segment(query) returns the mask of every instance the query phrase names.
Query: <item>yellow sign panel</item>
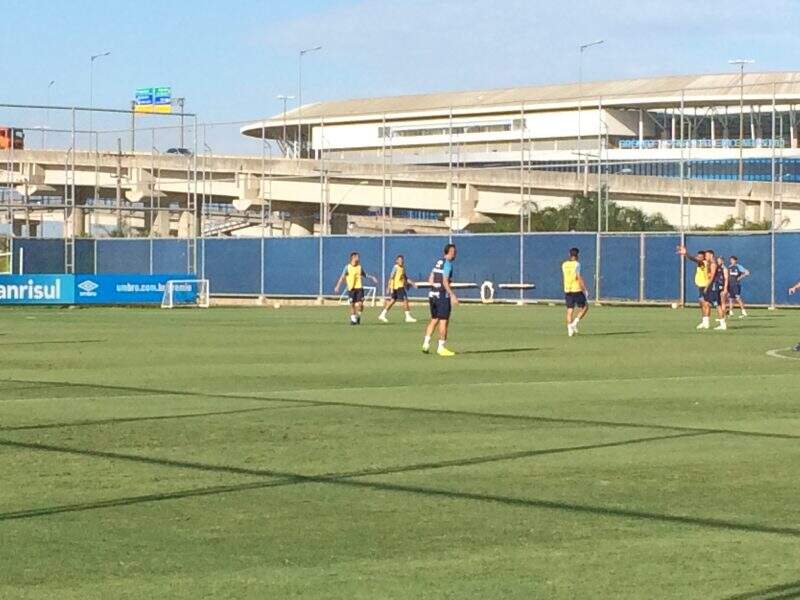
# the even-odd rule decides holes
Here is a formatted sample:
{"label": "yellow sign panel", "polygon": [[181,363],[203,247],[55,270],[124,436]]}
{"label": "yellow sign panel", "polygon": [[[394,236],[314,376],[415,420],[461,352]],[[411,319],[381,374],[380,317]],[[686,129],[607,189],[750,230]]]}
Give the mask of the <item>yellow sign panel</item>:
{"label": "yellow sign panel", "polygon": [[172,113],[172,104],[136,104],[134,109],[136,113],[147,113],[168,114]]}

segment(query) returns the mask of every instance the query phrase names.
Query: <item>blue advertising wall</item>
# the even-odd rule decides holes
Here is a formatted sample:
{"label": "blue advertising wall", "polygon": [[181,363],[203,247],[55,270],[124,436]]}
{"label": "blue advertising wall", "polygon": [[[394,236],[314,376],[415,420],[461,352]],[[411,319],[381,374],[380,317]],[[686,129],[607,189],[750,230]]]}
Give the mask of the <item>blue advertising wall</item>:
{"label": "blue advertising wall", "polygon": [[[212,294],[309,296],[330,295],[351,251],[359,252],[366,272],[378,278],[379,296],[398,254],[404,255],[408,276],[414,281],[425,281],[448,240],[446,236],[397,235],[393,236],[340,236],[292,238],[209,238],[197,240],[197,276],[210,279]],[[582,272],[592,295],[595,289],[596,237],[593,233],[534,233],[520,238],[519,234],[457,235],[452,238],[457,245],[456,281],[480,284],[487,280],[494,282],[497,299],[519,299],[518,290],[498,290],[499,284],[520,284],[520,258],[523,283],[536,283],[536,289],[524,292],[525,299],[558,299],[562,297],[561,264],[571,247],[579,247]],[[600,298],[608,300],[658,302],[671,302],[680,299],[681,258],[675,251],[682,238],[678,233],[621,234],[602,234],[600,240]],[[173,239],[77,239],[75,247],[75,274],[124,274],[185,273],[189,271],[190,241]],[[685,240],[690,252],[709,248],[726,257],[736,254],[753,275],[744,283],[744,296],[751,303],[768,304],[772,294],[771,233],[686,233]],[[13,239],[14,273],[19,273],[19,256],[23,254],[24,275],[64,273],[64,242],[60,239]],[[777,304],[789,304],[788,287],[800,278],[800,232],[780,232],[775,234],[775,297]],[[694,286],[694,264],[686,261],[684,291],[686,301],[693,304],[698,293]],[[478,298],[478,289],[460,291],[464,298]],[[411,290],[412,297],[426,297],[426,289]]]}
{"label": "blue advertising wall", "polygon": [[[0,275],[0,304],[161,304],[166,284],[170,280],[182,280],[190,277],[184,273],[162,274],[79,274],[74,275],[46,274]],[[191,297],[199,292],[196,285],[189,283],[182,287],[182,297]]]}

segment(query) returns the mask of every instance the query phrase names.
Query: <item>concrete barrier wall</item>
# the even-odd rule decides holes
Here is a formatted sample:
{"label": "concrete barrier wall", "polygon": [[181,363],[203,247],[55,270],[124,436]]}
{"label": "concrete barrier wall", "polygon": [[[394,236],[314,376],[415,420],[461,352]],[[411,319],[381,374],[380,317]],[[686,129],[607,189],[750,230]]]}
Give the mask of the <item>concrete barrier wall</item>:
{"label": "concrete barrier wall", "polygon": [[[359,252],[366,272],[378,278],[378,294],[383,290],[396,256],[403,254],[410,279],[424,282],[448,240],[446,236],[397,235],[393,236],[336,236],[285,238],[208,238],[196,240],[196,267],[198,276],[210,279],[214,294],[329,297],[351,251]],[[581,249],[582,271],[593,297],[596,288],[597,238],[595,233],[539,233],[529,234],[456,235],[452,238],[459,248],[455,280],[480,285],[485,281],[493,281],[498,299],[559,299],[563,296],[560,265],[573,245]],[[601,234],[599,248],[599,299],[611,301],[651,302],[696,301],[693,263],[684,263],[675,251],[682,238],[678,233],[620,234]],[[689,232],[683,239],[691,251],[709,248],[726,257],[734,253],[753,274],[743,285],[746,301],[763,304],[791,302],[786,289],[800,278],[800,232],[779,232],[774,235],[774,270],[773,265],[773,238],[771,232],[714,234]],[[192,250],[190,240],[172,239],[77,239],[75,246],[75,269],[77,273],[143,273],[187,272]],[[64,273],[65,240],[17,238],[13,240],[14,273],[19,273],[21,253],[23,273]],[[499,290],[498,284],[536,283],[535,291]],[[474,289],[461,292],[464,298],[479,298],[479,290]],[[411,290],[412,297],[425,298],[426,290]]]}

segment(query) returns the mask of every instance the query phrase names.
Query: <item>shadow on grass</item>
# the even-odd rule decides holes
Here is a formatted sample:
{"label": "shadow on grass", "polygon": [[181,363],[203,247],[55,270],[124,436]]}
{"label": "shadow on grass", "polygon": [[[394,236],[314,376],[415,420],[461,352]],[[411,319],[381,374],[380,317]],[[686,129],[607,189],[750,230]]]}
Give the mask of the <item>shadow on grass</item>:
{"label": "shadow on grass", "polygon": [[74,344],[97,343],[107,342],[107,339],[87,339],[85,340],[54,340],[10,342],[0,344],[0,346],[22,346],[33,345]]}
{"label": "shadow on grass", "polygon": [[508,348],[498,349],[476,350],[470,350],[458,352],[459,355],[471,355],[494,354],[498,354],[527,353],[541,350],[540,348],[532,347],[525,348]]}
{"label": "shadow on grass", "polygon": [[763,589],[727,597],[725,600],[773,600],[795,598],[800,598],[800,580],[790,583],[768,587]]}
{"label": "shadow on grass", "polygon": [[[0,521],[34,517],[63,512],[71,512],[152,501],[198,496],[263,487],[273,487],[303,483],[326,484],[354,489],[395,493],[454,501],[467,501],[514,507],[636,520],[658,523],[667,523],[721,530],[761,533],[800,538],[800,529],[791,527],[708,517],[670,514],[633,508],[584,504],[564,501],[508,496],[495,494],[436,488],[419,485],[394,483],[386,481],[366,481],[354,478],[369,475],[376,475],[376,471],[363,471],[359,473],[334,475],[311,475],[267,469],[255,469],[149,457],[41,444],[0,440],[3,446],[107,458],[206,471],[243,474],[274,478],[270,481],[259,481],[240,485],[180,491],[88,503],[0,513]],[[796,589],[789,584],[785,590],[775,589],[761,591],[761,595],[738,596],[739,600],[747,598],[797,598]],[[398,473],[407,470],[419,470],[422,465],[411,465],[382,470],[381,474]],[[629,443],[651,441],[657,438],[630,440]],[[468,465],[477,463],[474,459],[466,459]],[[456,461],[451,461],[445,466],[455,466]],[[660,436],[661,439],[679,436]],[[432,463],[423,468],[432,468]]]}
{"label": "shadow on grass", "polygon": [[653,333],[652,331],[612,331],[610,332],[582,333],[577,334],[580,337],[585,337],[608,336],[622,336],[639,335],[643,335]]}

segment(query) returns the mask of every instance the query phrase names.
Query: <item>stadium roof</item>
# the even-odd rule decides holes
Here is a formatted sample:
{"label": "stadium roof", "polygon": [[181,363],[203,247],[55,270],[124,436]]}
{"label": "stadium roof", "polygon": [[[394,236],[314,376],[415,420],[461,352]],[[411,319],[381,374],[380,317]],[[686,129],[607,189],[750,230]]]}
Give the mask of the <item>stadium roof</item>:
{"label": "stadium roof", "polygon": [[[503,107],[519,107],[524,104],[533,111],[538,107],[567,108],[578,106],[595,106],[601,97],[604,106],[676,106],[683,92],[687,103],[737,104],[740,96],[740,76],[737,71],[717,74],[685,75],[561,84],[482,90],[420,94],[320,102],[287,111],[285,119],[296,123],[299,116],[305,122],[352,122],[372,120],[384,114],[393,118],[412,116],[433,116],[445,114],[452,110],[454,114],[491,112]],[[770,102],[774,91],[778,100],[784,101],[788,99],[800,103],[800,72],[746,72],[744,76],[744,96],[747,101]],[[253,135],[261,129],[262,123],[253,123],[243,128],[241,132]],[[283,122],[283,113],[263,122],[266,127],[273,127]]]}

